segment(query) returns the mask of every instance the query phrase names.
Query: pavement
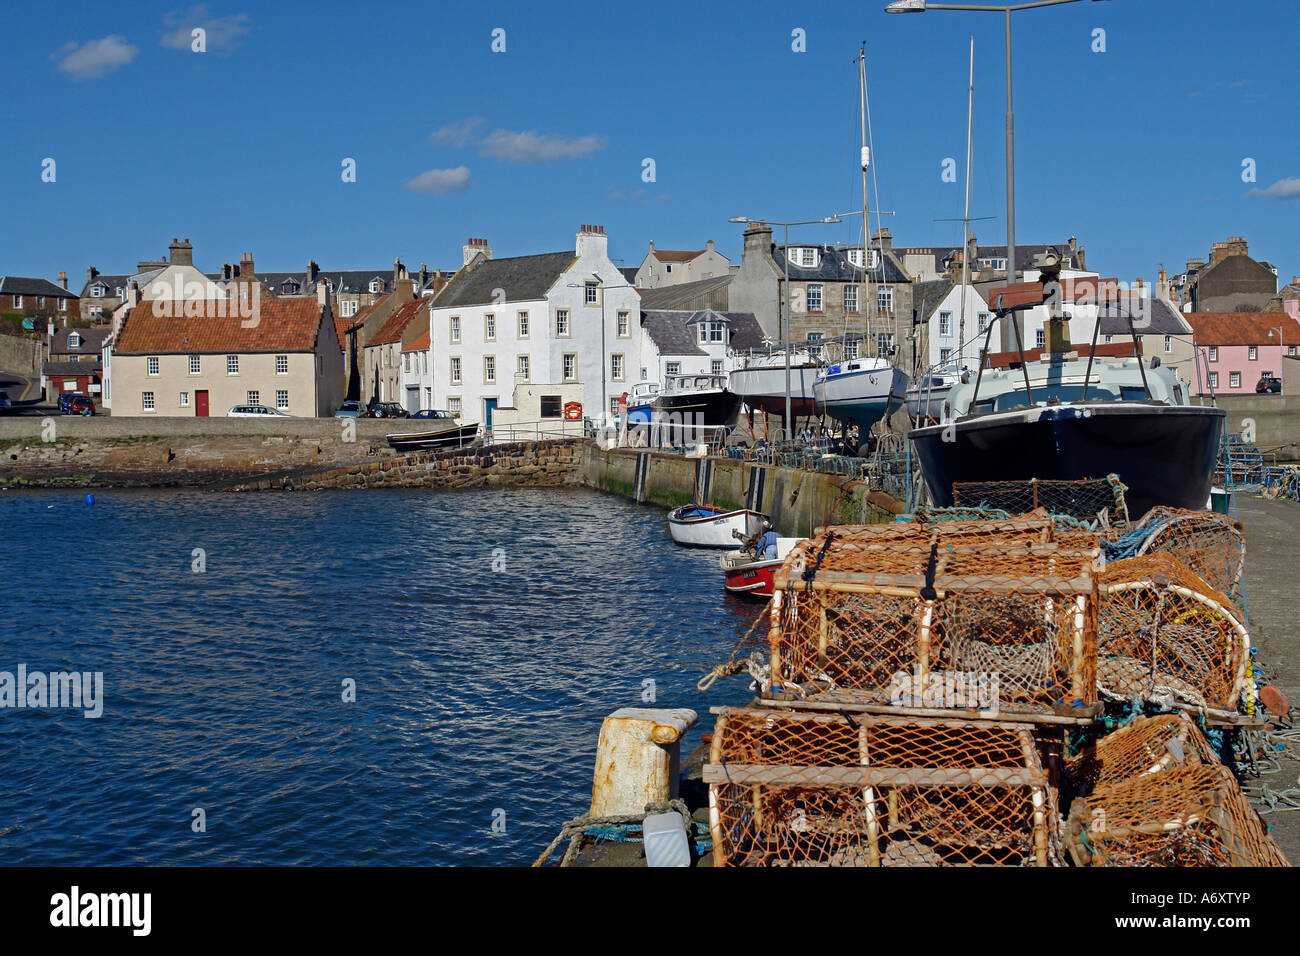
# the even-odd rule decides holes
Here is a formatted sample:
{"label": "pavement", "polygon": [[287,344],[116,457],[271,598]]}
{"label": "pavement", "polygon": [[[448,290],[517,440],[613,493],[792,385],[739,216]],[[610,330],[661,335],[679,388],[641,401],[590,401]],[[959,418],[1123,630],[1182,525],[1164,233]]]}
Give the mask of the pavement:
{"label": "pavement", "polygon": [[[1295,714],[1300,702],[1300,619],[1296,612],[1300,551],[1300,502],[1237,495],[1237,519],[1242,526],[1247,551],[1245,579],[1247,608],[1252,640],[1258,648],[1258,658],[1272,680],[1287,695]],[[1266,822],[1274,827],[1274,837],[1290,861],[1300,866],[1300,810],[1278,811],[1263,815]],[[1300,786],[1300,753],[1282,761],[1282,772],[1263,778],[1273,790]]]}

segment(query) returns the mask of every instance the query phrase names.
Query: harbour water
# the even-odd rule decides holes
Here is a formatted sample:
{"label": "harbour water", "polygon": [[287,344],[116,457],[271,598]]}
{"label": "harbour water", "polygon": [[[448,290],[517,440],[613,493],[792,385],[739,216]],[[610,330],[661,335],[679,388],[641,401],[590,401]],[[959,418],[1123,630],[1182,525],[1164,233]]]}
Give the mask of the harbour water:
{"label": "harbour water", "polygon": [[[9,864],[526,864],[551,840],[560,822],[587,810],[599,721],[619,706],[640,706],[650,693],[659,706],[694,706],[702,720],[682,744],[688,753],[710,724],[707,707],[744,700],[744,678],[730,678],[701,695],[695,680],[725,656],[759,611],[723,594],[716,553],[678,549],[668,539],[663,512],[589,490],[496,490],[463,492],[391,491],[236,495],[194,492],[101,492],[92,506],[81,492],[0,492],[1,672],[103,672],[103,716],[87,719],[79,709],[0,709],[0,859]],[[348,681],[355,681],[355,702],[344,701]]]}

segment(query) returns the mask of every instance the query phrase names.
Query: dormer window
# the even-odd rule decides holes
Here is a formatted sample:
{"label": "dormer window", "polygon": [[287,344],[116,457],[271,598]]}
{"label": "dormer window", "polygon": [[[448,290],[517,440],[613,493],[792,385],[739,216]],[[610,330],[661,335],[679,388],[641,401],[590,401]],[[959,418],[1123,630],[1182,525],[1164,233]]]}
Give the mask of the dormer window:
{"label": "dormer window", "polygon": [[[848,250],[848,257],[851,264],[856,267],[863,268],[863,251],[860,247]],[[875,249],[871,249],[869,258],[870,268],[874,270],[879,267],[879,250]]]}
{"label": "dormer window", "polygon": [[103,297],[107,290],[106,286],[99,284],[95,284],[90,291],[92,297]]}
{"label": "dormer window", "polygon": [[384,283],[382,279],[375,278],[370,281],[369,290],[372,293],[377,293],[383,291]]}
{"label": "dormer window", "polygon": [[815,247],[792,247],[789,251],[789,261],[794,265],[806,268],[815,268],[819,263],[819,250]]}
{"label": "dormer window", "polygon": [[68,349],[77,349],[81,347],[81,339],[78,333],[74,331],[69,334],[68,339]]}
{"label": "dormer window", "polygon": [[299,293],[300,286],[294,279],[286,279],[282,284],[281,289],[281,293],[290,295]]}

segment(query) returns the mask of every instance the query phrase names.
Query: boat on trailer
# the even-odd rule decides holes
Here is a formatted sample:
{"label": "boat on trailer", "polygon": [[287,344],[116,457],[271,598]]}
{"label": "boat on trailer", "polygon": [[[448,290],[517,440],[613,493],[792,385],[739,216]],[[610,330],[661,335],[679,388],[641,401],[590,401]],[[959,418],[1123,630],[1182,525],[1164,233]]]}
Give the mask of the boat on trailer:
{"label": "boat on trailer", "polygon": [[710,504],[691,503],[672,510],[668,515],[669,530],[674,541],[681,545],[701,547],[735,548],[738,543],[742,543],[761,534],[772,525],[767,516],[749,509],[729,510]]}

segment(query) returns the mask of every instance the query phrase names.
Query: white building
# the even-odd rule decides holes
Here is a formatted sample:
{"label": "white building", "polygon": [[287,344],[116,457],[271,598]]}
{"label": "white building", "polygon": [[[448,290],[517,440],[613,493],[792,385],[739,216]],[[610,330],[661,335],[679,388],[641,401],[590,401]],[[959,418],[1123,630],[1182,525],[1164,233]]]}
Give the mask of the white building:
{"label": "white building", "polygon": [[585,225],[577,232],[574,250],[500,259],[492,259],[492,249],[483,239],[471,240],[464,247],[465,264],[431,305],[429,349],[434,407],[458,414],[464,422],[480,422],[490,429],[494,409],[512,406],[515,385],[562,385],[569,396],[581,385],[582,416],[600,422],[603,412],[616,413],[618,397],[631,386],[648,357],[640,321],[640,298],[608,256],[608,238],[602,226]]}
{"label": "white building", "polygon": [[433,377],[429,351],[430,337],[427,329],[401,351],[401,393],[404,397],[404,406],[409,413],[433,408]]}
{"label": "white building", "polygon": [[645,360],[638,369],[637,381],[651,381],[663,384],[669,376],[700,374],[726,375],[737,366],[731,354],[761,348],[763,343],[762,329],[752,313],[705,310],[646,310],[641,313],[641,322],[646,335]]}
{"label": "white building", "polygon": [[990,352],[1000,351],[999,333],[989,306],[976,287],[943,280],[917,283],[914,297],[921,321],[926,325],[926,348],[919,364],[925,369],[953,364],[958,368],[976,368],[985,345],[985,335],[991,324],[995,325],[989,345]]}

